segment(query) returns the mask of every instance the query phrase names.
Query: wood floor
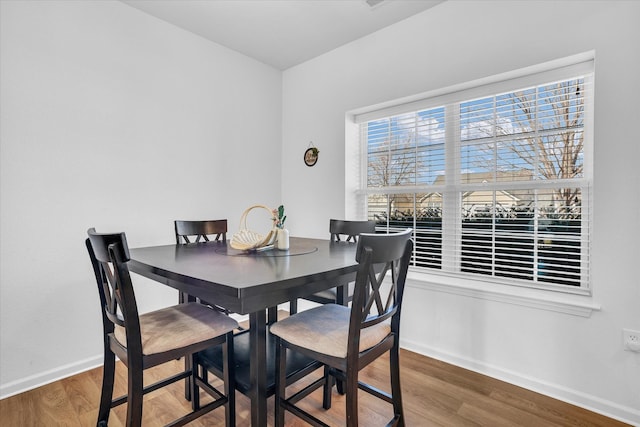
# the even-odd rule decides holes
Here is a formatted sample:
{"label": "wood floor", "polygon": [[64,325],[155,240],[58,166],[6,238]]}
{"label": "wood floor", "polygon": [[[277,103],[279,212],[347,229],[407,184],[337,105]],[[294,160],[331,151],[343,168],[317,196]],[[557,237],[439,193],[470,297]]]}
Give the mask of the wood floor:
{"label": "wood floor", "polygon": [[[410,352],[402,349],[401,356],[402,388],[407,426],[583,426],[602,426],[613,427],[627,425],[600,415],[488,377]],[[97,368],[0,401],[0,427],[32,426],[94,426],[99,398],[102,368]],[[183,383],[179,382],[145,397],[143,426],[160,426],[170,421],[174,415],[186,413],[190,407],[183,397]],[[391,414],[387,405],[360,392],[360,425],[365,427],[385,425]],[[326,422],[336,426],[343,425],[344,396],[338,395],[334,390],[332,410],[321,410],[321,390],[307,397],[306,407]],[[380,359],[362,371],[361,379],[388,390],[387,359]],[[237,426],[250,426],[249,399],[237,393]],[[180,360],[145,371],[145,379],[152,383],[159,376],[182,369]],[[224,426],[224,410],[217,410],[189,424],[193,426]],[[112,410],[109,426],[124,426],[126,404]],[[115,392],[119,395],[126,391],[126,369],[119,365]],[[303,422],[287,414],[287,426],[304,426]],[[273,397],[269,401],[269,419],[273,420]]]}

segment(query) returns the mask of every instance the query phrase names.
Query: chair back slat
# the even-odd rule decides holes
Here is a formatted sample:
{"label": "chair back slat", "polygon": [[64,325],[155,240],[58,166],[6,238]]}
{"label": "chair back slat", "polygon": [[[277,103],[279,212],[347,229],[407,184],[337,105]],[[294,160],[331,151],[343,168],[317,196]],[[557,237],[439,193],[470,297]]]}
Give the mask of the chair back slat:
{"label": "chair back slat", "polygon": [[221,220],[212,220],[194,221],[178,220],[174,221],[175,235],[177,244],[185,244],[192,243],[192,238],[194,243],[211,241],[210,236],[216,241],[221,241],[226,242],[227,224],[226,218]]}
{"label": "chair back slat", "polygon": [[103,287],[106,300],[106,315],[109,319],[113,323],[124,327],[124,320],[118,306],[122,304],[119,297],[120,294],[117,290],[119,286],[116,280],[112,267],[109,263],[101,263],[101,271],[104,279],[102,289]]}
{"label": "chair back slat", "polygon": [[[392,332],[399,333],[394,328],[398,327],[400,310],[406,277],[413,247],[411,237],[413,230],[408,229],[402,232],[391,234],[374,234],[364,233],[360,235],[356,258],[360,265],[356,278],[350,323],[350,338],[348,352],[355,355],[359,350],[359,337],[362,330],[373,326],[392,318]],[[390,276],[390,284],[385,282],[386,275]]]}
{"label": "chair back slat", "polygon": [[357,236],[363,233],[375,233],[375,221],[356,221],[344,220],[330,219],[330,231],[332,241],[342,241],[343,237],[348,242],[357,242]]}

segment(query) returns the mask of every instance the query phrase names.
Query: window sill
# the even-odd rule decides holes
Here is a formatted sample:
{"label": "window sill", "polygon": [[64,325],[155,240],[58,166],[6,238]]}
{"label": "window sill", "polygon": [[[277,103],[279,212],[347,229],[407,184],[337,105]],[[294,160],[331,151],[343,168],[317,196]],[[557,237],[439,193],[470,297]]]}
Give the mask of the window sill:
{"label": "window sill", "polygon": [[407,286],[434,291],[475,298],[529,307],[543,310],[552,311],[583,317],[590,317],[593,311],[597,311],[601,309],[600,305],[593,302],[591,296],[565,293],[486,282],[435,274],[413,271],[409,271],[407,278]]}

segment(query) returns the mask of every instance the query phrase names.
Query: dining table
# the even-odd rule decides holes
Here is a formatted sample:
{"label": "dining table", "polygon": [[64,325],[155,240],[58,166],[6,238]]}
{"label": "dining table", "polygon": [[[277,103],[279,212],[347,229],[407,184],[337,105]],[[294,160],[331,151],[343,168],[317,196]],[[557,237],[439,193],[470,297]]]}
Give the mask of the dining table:
{"label": "dining table", "polygon": [[[221,307],[233,313],[248,315],[249,324],[248,339],[248,383],[246,393],[251,403],[251,426],[267,426],[267,400],[274,385],[267,382],[274,370],[272,358],[268,361],[267,354],[270,338],[268,325],[276,320],[276,306],[337,286],[345,287],[348,283],[354,281],[358,266],[356,259],[356,244],[331,240],[291,237],[288,251],[274,248],[247,251],[233,249],[228,242],[215,241],[198,243],[178,244],[131,248],[129,267],[130,271]],[[241,374],[236,368],[236,378]]]}

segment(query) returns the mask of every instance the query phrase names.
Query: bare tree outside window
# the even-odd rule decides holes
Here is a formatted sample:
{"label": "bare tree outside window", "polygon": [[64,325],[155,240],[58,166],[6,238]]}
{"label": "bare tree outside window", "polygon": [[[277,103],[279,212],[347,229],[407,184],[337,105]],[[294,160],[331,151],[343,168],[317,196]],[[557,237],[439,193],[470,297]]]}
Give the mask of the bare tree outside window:
{"label": "bare tree outside window", "polygon": [[[444,172],[444,133],[442,119],[444,115],[444,108],[438,108],[432,110],[398,116],[378,121],[370,128],[368,142],[368,163],[367,188],[388,188],[426,184],[433,184],[437,177]],[[392,194],[384,195],[386,201],[388,214],[413,211],[414,207],[413,198],[405,195]]]}
{"label": "bare tree outside window", "polygon": [[[461,108],[465,126],[462,130],[463,147],[472,152],[465,167],[478,170],[495,170],[498,175],[495,179],[500,180],[500,176],[530,171],[530,179],[553,180],[567,180],[582,177],[584,172],[584,79],[575,79],[473,101],[463,104]],[[560,218],[576,218],[580,211],[581,197],[579,189],[572,187],[555,189],[547,207],[548,213]]]}

